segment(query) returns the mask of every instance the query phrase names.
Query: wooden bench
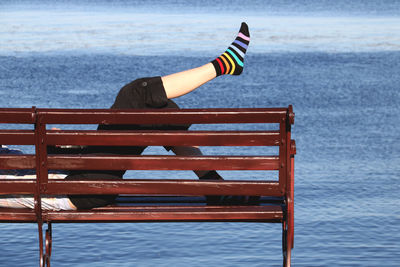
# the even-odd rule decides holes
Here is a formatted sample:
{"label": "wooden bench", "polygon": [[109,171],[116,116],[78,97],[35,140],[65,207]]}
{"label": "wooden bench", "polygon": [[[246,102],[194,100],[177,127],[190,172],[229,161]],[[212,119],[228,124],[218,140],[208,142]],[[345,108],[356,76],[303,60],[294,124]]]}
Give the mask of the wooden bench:
{"label": "wooden bench", "polygon": [[[0,123],[7,124],[6,130],[0,130],[0,145],[19,145],[34,146],[35,151],[30,154],[18,155],[0,155],[0,169],[36,169],[37,180],[0,180],[0,194],[32,194],[35,199],[35,210],[0,208],[0,222],[38,223],[39,236],[40,266],[50,266],[51,246],[51,223],[108,222],[249,222],[282,223],[283,266],[290,266],[293,245],[294,217],[293,195],[294,187],[294,164],[295,144],[291,137],[291,126],[294,122],[294,115],[291,105],[287,108],[144,110],[128,110],[38,109],[34,107],[30,109],[0,109]],[[233,179],[220,181],[188,179],[136,179],[83,181],[48,180],[48,169],[77,170],[87,169],[97,170],[264,170],[275,179],[251,179],[241,180]],[[97,145],[120,146],[211,146],[224,150],[227,146],[238,147],[234,155],[175,156],[169,155],[104,155],[48,154],[47,146],[70,145],[80,146]],[[65,195],[116,194],[122,196],[116,204],[89,210],[65,211],[44,211],[41,207],[41,198],[45,195]],[[173,131],[102,131],[82,129],[83,124],[145,124],[198,124],[199,128],[209,126],[213,130]],[[260,203],[252,205],[207,205],[204,198],[208,195],[232,195],[261,196]],[[244,147],[250,147],[249,151],[258,147],[275,150],[275,155],[260,153],[253,155],[243,155]],[[74,130],[50,130],[53,124],[58,125],[63,124]],[[31,124],[32,129],[21,128],[19,124]],[[240,129],[226,130],[226,125],[240,127]],[[42,225],[47,224],[44,238]]]}

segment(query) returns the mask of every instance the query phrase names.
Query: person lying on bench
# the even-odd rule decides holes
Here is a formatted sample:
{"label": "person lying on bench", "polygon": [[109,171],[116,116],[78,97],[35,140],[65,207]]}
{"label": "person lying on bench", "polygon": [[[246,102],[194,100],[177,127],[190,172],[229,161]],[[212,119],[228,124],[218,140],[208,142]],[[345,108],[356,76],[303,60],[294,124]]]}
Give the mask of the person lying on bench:
{"label": "person lying on bench", "polygon": [[[111,109],[157,109],[180,108],[172,99],[186,94],[221,75],[239,75],[243,72],[244,59],[250,40],[250,36],[247,24],[242,22],[238,35],[225,52],[212,61],[199,67],[161,77],[142,78],[135,80],[121,88]],[[88,209],[112,204],[117,196],[112,195],[72,195],[67,197],[47,198],[42,199],[43,209],[60,210]],[[49,178],[64,178],[68,180],[122,179],[125,171],[72,171],[67,174],[53,173],[49,174]],[[98,153],[125,155],[140,155],[146,147],[138,146],[133,147],[115,146],[110,147],[104,146],[91,146],[81,149],[78,153],[85,154]],[[99,125],[98,130],[187,130],[190,125]],[[0,200],[0,206],[34,208],[33,198],[18,197],[12,198],[2,196]],[[227,203],[236,204],[248,202],[249,198],[238,196],[207,196],[207,203],[212,204],[222,204]],[[167,150],[171,150],[178,155],[203,155],[198,147],[166,147]],[[194,171],[200,180],[222,180],[222,177],[215,171]],[[15,177],[26,177],[25,173]],[[17,153],[9,149],[8,153]],[[26,176],[32,179],[33,174]],[[6,153],[6,147],[2,151]]]}

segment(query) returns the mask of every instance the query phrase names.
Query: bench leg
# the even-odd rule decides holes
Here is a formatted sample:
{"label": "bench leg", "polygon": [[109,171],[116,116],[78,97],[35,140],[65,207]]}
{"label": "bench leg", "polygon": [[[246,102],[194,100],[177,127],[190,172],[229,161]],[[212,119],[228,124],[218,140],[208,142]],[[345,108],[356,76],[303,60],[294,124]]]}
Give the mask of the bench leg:
{"label": "bench leg", "polygon": [[[51,223],[48,223],[48,229],[46,230],[45,239],[45,244],[43,241],[43,232],[42,223],[38,223],[39,236],[39,240],[40,260],[40,267],[50,267],[50,262],[52,243],[52,227]],[[45,253],[44,250],[44,246],[45,248]]]}
{"label": "bench leg", "polygon": [[290,267],[291,265],[291,256],[292,242],[291,238],[290,229],[287,224],[286,220],[282,222],[282,242],[283,262],[283,266],[286,267]]}
{"label": "bench leg", "polygon": [[39,219],[38,223],[38,227],[39,241],[39,261],[40,267],[45,267],[44,263],[43,250],[43,225],[41,221]]}
{"label": "bench leg", "polygon": [[46,231],[46,240],[45,242],[46,254],[44,255],[47,267],[50,267],[51,250],[52,248],[52,224],[50,223],[48,223],[48,228]]}

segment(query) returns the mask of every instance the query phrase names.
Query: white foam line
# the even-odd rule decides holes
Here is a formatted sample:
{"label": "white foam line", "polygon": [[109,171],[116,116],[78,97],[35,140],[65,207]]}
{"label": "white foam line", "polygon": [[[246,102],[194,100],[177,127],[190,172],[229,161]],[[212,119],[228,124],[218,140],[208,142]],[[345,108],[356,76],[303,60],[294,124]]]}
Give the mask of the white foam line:
{"label": "white foam line", "polygon": [[265,53],[277,51],[297,52],[302,51],[355,52],[376,51],[400,51],[400,18],[392,17],[316,17],[286,16],[266,17],[254,15],[241,18],[224,14],[222,18],[214,15],[204,14],[150,14],[126,12],[119,12],[107,13],[107,11],[94,13],[78,11],[27,11],[4,11],[0,17],[0,55],[22,52],[70,51],[105,52],[144,55],[155,54],[209,52],[213,54],[225,50],[234,39],[242,20],[249,23],[251,35],[251,43],[249,51],[253,53]]}

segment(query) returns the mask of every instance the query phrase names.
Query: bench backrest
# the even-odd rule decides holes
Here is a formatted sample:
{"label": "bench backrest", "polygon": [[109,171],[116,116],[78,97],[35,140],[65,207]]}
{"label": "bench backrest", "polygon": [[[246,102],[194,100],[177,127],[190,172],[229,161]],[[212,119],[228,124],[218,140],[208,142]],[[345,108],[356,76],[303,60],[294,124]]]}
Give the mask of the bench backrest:
{"label": "bench backrest", "polygon": [[[0,180],[0,194],[34,194],[37,201],[37,212],[41,212],[40,200],[42,195],[79,194],[200,195],[250,195],[283,197],[290,201],[293,193],[293,182],[291,170],[291,156],[295,146],[291,138],[291,126],[294,122],[294,115],[291,105],[287,108],[208,109],[154,110],[62,109],[0,109],[0,123],[19,124],[33,124],[35,129],[25,130],[0,130],[0,143],[4,145],[35,145],[35,154],[17,155],[0,155],[0,169],[36,169],[37,179],[28,181],[16,180]],[[213,181],[181,180],[151,180],[95,181],[76,181],[48,180],[48,169],[79,170],[85,169],[96,170],[258,170],[272,170],[278,172],[278,179],[271,181],[225,181],[221,183]],[[148,156],[88,155],[48,155],[46,147],[54,145],[92,145],[115,146],[233,146],[237,147],[256,146],[277,146],[278,155],[200,156],[178,156],[160,155]],[[236,130],[232,131],[222,130],[217,125],[213,130],[201,131],[108,131],[86,130],[48,130],[50,124],[204,124],[277,124],[276,130],[259,130],[257,126],[249,130]]]}

